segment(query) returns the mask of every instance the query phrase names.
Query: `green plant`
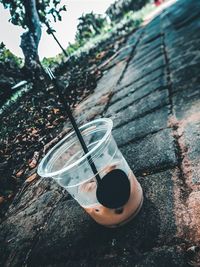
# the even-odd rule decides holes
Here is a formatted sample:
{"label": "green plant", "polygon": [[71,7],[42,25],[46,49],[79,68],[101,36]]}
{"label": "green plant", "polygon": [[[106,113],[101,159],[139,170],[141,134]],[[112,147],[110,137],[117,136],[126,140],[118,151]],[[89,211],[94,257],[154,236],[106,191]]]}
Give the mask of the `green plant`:
{"label": "green plant", "polygon": [[106,24],[106,20],[103,16],[98,14],[95,14],[92,12],[81,16],[79,19],[79,23],[77,27],[77,31],[75,39],[77,40],[75,41],[81,42],[85,41],[96,35],[100,34],[102,29],[105,25]]}
{"label": "green plant", "polygon": [[61,0],[0,0],[4,7],[4,8],[9,9],[11,17],[10,20],[13,24],[23,27],[27,31],[21,35],[21,47],[23,51],[25,58],[25,64],[29,69],[34,68],[35,62],[39,62],[38,51],[38,46],[40,41],[41,35],[41,24],[49,23],[51,17],[53,17],[54,21],[61,20],[61,11],[66,11],[66,6],[60,6]]}
{"label": "green plant", "polygon": [[6,48],[3,42],[1,42],[0,45],[0,63],[4,65],[5,64],[9,65],[14,68],[19,68],[21,67],[23,62],[22,59],[16,56],[12,53],[11,53],[9,49]]}
{"label": "green plant", "polygon": [[151,0],[117,0],[107,9],[106,13],[110,18],[113,21],[118,21],[123,18],[123,17],[126,13],[130,11],[134,11],[134,12],[139,10],[147,4]]}

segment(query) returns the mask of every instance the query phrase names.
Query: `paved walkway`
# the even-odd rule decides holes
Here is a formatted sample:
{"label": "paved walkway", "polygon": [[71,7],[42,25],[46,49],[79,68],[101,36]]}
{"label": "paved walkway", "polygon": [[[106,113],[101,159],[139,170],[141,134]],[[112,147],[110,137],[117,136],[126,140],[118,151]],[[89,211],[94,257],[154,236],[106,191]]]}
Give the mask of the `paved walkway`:
{"label": "paved walkway", "polygon": [[145,199],[143,207],[137,218],[122,228],[110,230],[96,224],[63,189],[56,185],[52,180],[39,179],[27,186],[22,194],[17,196],[8,214],[7,218],[0,226],[1,235],[0,240],[0,266],[133,266],[144,267],[200,266],[199,244],[200,236],[200,121],[200,45],[200,1],[182,0],[169,7],[147,25],[129,37],[124,49],[120,50],[118,55],[110,62],[93,95],[78,106],[75,112],[78,120],[82,123],[97,117],[111,117],[114,122],[114,136],[119,146],[144,189]]}

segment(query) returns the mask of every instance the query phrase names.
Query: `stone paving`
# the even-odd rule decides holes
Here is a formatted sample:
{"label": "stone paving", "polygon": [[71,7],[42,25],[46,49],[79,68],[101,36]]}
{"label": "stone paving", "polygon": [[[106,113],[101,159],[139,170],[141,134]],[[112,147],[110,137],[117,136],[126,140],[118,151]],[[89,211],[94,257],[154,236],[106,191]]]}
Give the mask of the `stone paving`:
{"label": "stone paving", "polygon": [[107,229],[95,223],[64,190],[49,179],[38,179],[25,188],[23,192],[17,195],[9,211],[5,220],[0,227],[1,234],[0,239],[0,266],[128,266],[147,267],[200,266],[200,209],[200,80],[199,70],[200,66],[200,1],[182,0],[167,8],[150,22],[128,38],[125,49],[121,49],[117,57],[113,59],[99,82],[94,94],[78,106],[74,112],[80,124],[98,117],[111,117],[114,122],[113,134],[121,150],[143,187],[145,199],[142,209],[136,218],[126,225],[117,229]]}

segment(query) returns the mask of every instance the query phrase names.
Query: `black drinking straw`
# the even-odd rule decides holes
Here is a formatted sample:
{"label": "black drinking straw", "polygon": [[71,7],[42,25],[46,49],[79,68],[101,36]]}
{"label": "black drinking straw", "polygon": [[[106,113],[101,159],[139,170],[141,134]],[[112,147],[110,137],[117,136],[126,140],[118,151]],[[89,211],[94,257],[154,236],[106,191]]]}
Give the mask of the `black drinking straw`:
{"label": "black drinking straw", "polygon": [[[77,136],[83,150],[86,155],[89,151],[81,133],[77,125],[70,108],[69,104],[65,101],[56,79],[50,68],[46,68],[46,70],[48,74],[54,85],[56,91],[59,97],[60,102],[62,103],[68,116],[70,120],[74,130]],[[91,157],[91,155],[87,155],[87,159],[90,166],[96,178],[98,184],[100,184],[101,180],[96,167]]]}

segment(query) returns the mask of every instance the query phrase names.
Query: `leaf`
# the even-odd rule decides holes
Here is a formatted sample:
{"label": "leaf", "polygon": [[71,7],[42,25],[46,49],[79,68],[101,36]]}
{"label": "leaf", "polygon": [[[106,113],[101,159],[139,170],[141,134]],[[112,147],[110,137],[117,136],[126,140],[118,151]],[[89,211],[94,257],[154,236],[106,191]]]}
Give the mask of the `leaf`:
{"label": "leaf", "polygon": [[29,167],[32,169],[35,168],[39,159],[39,152],[37,151],[35,151],[33,157],[30,161],[29,163]]}
{"label": "leaf", "polygon": [[19,170],[16,174],[16,176],[18,179],[21,175],[22,177],[23,172],[24,174],[24,169]]}
{"label": "leaf", "polygon": [[55,127],[52,125],[47,125],[49,126],[45,126],[49,129],[51,129]]}
{"label": "leaf", "polygon": [[13,198],[14,194],[12,193],[10,193],[7,198],[9,199]]}
{"label": "leaf", "polygon": [[49,28],[46,30],[47,34],[52,34],[52,33],[57,31],[53,30],[55,29]]}
{"label": "leaf", "polygon": [[98,59],[98,60],[103,58],[106,54],[106,53],[107,52],[103,51],[101,52],[96,55],[96,59]]}
{"label": "leaf", "polygon": [[25,182],[28,183],[32,182],[33,181],[37,178],[39,177],[37,173],[35,173],[33,174],[26,179]]}
{"label": "leaf", "polygon": [[32,134],[34,135],[38,133],[38,130],[35,128],[32,129]]}
{"label": "leaf", "polygon": [[62,8],[62,11],[67,11],[66,5],[65,4]]}
{"label": "leaf", "polygon": [[103,104],[107,104],[109,100],[113,93],[111,91],[101,97],[98,102],[98,104],[103,105]]}
{"label": "leaf", "polygon": [[5,198],[1,196],[0,197],[0,204],[2,204],[5,200]]}
{"label": "leaf", "polygon": [[54,108],[53,107],[53,112],[54,114],[58,114],[60,111],[60,109]]}

